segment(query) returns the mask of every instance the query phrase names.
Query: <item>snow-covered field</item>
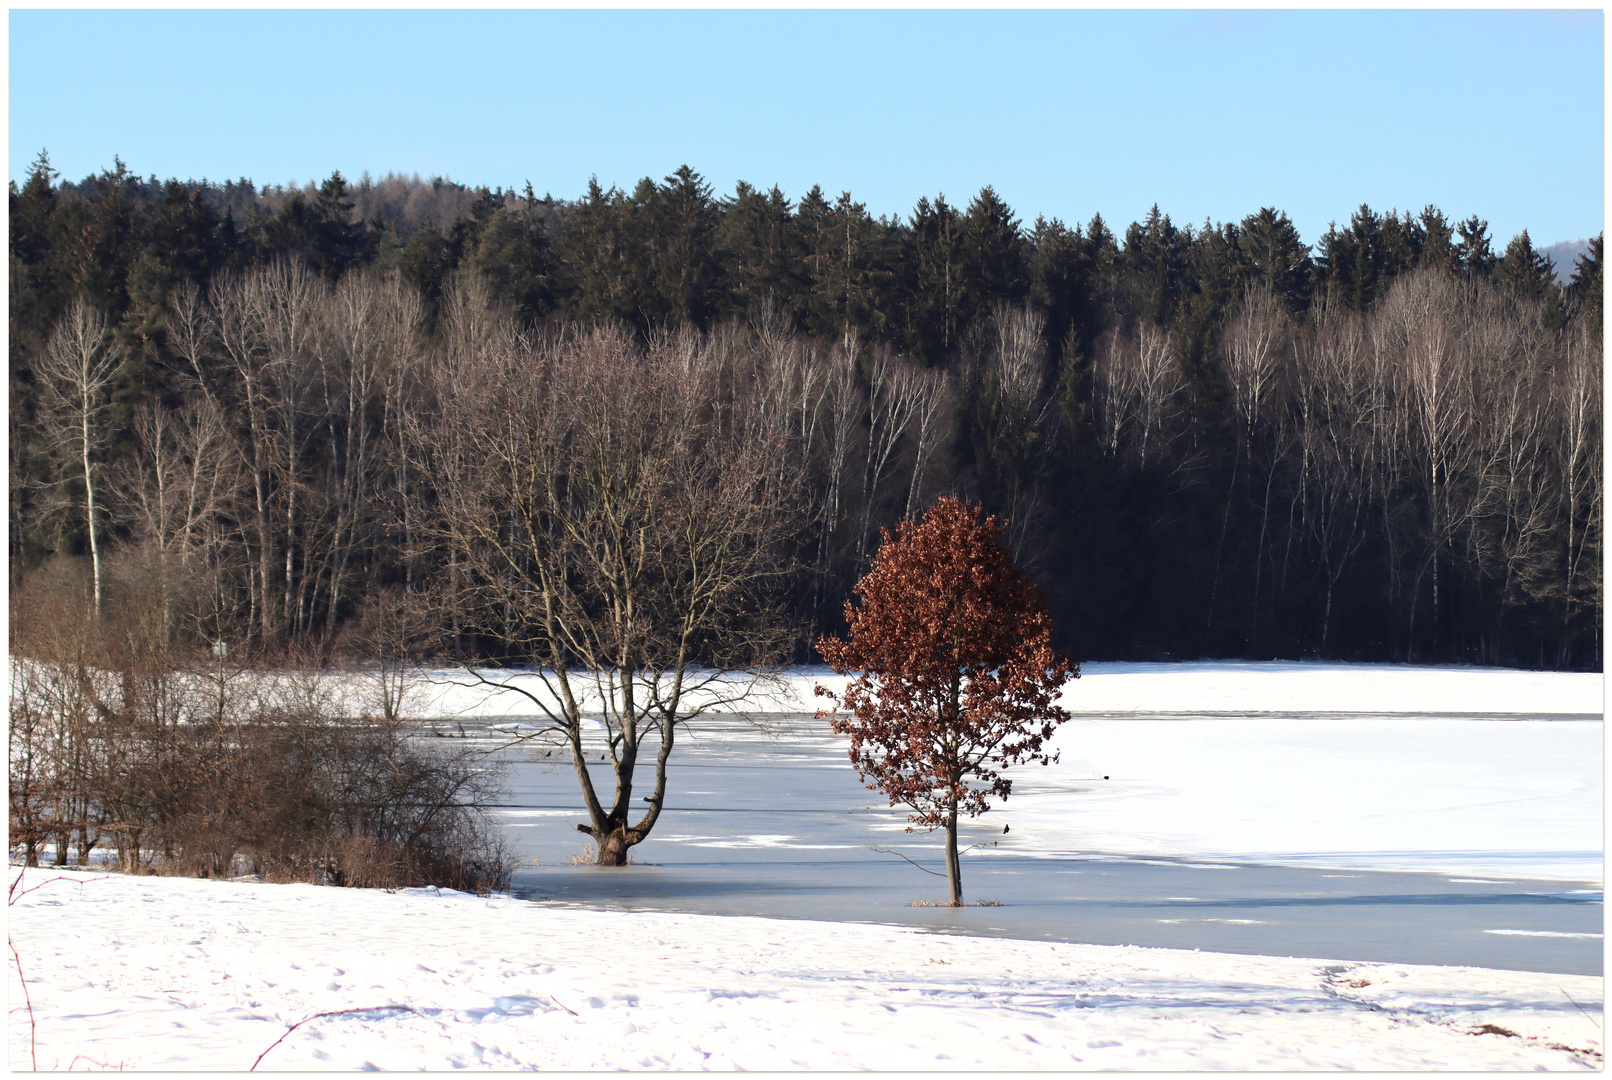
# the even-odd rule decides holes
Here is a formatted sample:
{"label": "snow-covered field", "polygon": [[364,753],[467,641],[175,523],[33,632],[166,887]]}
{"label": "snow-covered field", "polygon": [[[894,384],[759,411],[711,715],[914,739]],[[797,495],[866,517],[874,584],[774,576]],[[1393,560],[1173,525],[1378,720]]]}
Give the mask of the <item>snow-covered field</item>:
{"label": "snow-covered field", "polygon": [[[1601,714],[1604,710],[1604,677],[1597,673],[1544,672],[1514,669],[1276,661],[1254,662],[1216,661],[1180,663],[1107,662],[1082,664],[1081,677],[1067,685],[1061,703],[1073,713],[1256,714],[1273,713],[1309,715],[1318,713],[1520,715]],[[492,695],[454,671],[424,672],[417,705],[421,716],[516,717],[532,713],[531,702],[517,693]],[[776,694],[758,697],[753,706],[762,711],[815,711],[826,703],[811,693],[816,684],[839,692],[847,680],[821,667],[786,671]],[[533,675],[515,675],[507,680],[541,696],[543,683]]]}
{"label": "snow-covered field", "polygon": [[[264,1052],[260,1069],[446,1068],[721,1069],[1498,1069],[1600,1067],[1603,981],[1598,977],[985,938],[852,923],[569,908],[422,890],[391,893],[27,870],[31,891],[10,909],[10,929],[34,1007],[31,1027],[14,963],[10,969],[10,1064],[27,1069],[32,1037],[40,1068],[247,1069]],[[1599,891],[1602,875],[1602,727],[1601,675],[1317,664],[1091,664],[1064,697],[1077,719],[1059,730],[1060,764],[1022,772],[1006,810],[981,820],[998,845],[981,857],[1122,855],[1552,879]],[[678,876],[680,853],[742,859],[756,851],[861,854],[864,834],[901,844],[898,820],[860,810],[883,800],[857,785],[836,739],[801,718],[825,672],[796,672],[762,710],[795,717],[767,732],[732,718],[684,744],[661,834],[645,845],[658,880]],[[522,724],[531,704],[438,680],[423,694],[420,714],[486,723]],[[701,807],[770,805],[796,798],[825,812],[818,818],[704,812]],[[573,848],[568,811],[536,811]]]}
{"label": "snow-covered field", "polygon": [[37,888],[11,908],[11,935],[27,975],[36,1048],[13,965],[9,1043],[11,1068],[91,1068],[247,1070],[412,1069],[804,1069],[963,1070],[1094,1069],[1590,1069],[1601,1063],[1602,988],[1599,978],[974,938],[850,924],[546,908],[507,898],[408,890],[400,893],[27,871]]}

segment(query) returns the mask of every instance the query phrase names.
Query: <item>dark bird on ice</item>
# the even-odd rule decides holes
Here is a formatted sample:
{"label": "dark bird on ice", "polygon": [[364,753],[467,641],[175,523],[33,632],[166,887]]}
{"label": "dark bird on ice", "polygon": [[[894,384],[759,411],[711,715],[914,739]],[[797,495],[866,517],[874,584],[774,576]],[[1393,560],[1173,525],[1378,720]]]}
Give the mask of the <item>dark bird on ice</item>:
{"label": "dark bird on ice", "polygon": [[1004,825],[1003,833],[1005,834],[1010,831],[1010,825]]}

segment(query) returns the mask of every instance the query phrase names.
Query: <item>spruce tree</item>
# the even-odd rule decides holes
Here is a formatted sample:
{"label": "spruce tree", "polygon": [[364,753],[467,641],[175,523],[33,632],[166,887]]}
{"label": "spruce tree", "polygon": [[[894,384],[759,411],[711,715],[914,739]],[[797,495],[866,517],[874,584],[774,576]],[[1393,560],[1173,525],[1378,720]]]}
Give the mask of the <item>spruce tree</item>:
{"label": "spruce tree", "polygon": [[651,262],[649,288],[641,307],[662,325],[707,327],[721,304],[722,268],[716,257],[716,235],[721,211],[713,199],[711,187],[685,163],[658,186],[641,184],[634,196],[635,221],[640,250],[647,249]]}
{"label": "spruce tree", "polygon": [[1575,272],[1568,288],[1569,295],[1576,303],[1579,317],[1592,320],[1597,338],[1600,334],[1599,327],[1603,317],[1604,302],[1602,264],[1604,234],[1599,234],[1590,240],[1588,252],[1576,260]]}
{"label": "spruce tree", "polygon": [[539,321],[549,313],[554,303],[553,275],[554,269],[550,243],[541,222],[525,207],[500,207],[482,231],[472,262],[485,277],[494,295],[523,323]]}
{"label": "spruce tree", "polygon": [[1028,253],[1019,222],[1008,207],[988,185],[970,202],[961,224],[961,249],[964,287],[959,305],[961,319],[969,322],[992,314],[998,302],[1016,303],[1028,294]]}
{"label": "spruce tree", "polygon": [[906,234],[906,348],[920,361],[933,364],[943,362],[955,344],[959,331],[961,299],[964,287],[963,242],[960,214],[946,202],[943,193],[931,201],[921,197],[911,216]]}
{"label": "spruce tree", "polygon": [[1073,362],[1074,357],[1089,357],[1092,345],[1101,328],[1101,313],[1095,293],[1096,265],[1086,239],[1078,226],[1072,231],[1060,221],[1038,218],[1031,233],[1029,269],[1030,299],[1047,316],[1047,339],[1059,347],[1063,363]]}
{"label": "spruce tree", "polygon": [[1440,269],[1454,274],[1459,268],[1459,258],[1454,240],[1454,228],[1434,206],[1428,204],[1419,215],[1419,225],[1422,236],[1422,242],[1418,265]]}
{"label": "spruce tree", "polygon": [[1535,250],[1526,228],[1509,243],[1503,255],[1494,265],[1492,278],[1498,284],[1511,289],[1532,300],[1541,300],[1555,285],[1555,273],[1551,259]]}
{"label": "spruce tree", "polygon": [[1495,260],[1487,233],[1487,223],[1474,215],[1456,225],[1457,242],[1455,249],[1460,268],[1468,277],[1487,277],[1493,270]]}
{"label": "spruce tree", "polygon": [[802,250],[790,202],[776,186],[764,194],[741,180],[732,197],[724,200],[715,241],[719,260],[727,269],[722,314],[732,316],[757,312],[770,303],[797,325],[802,315],[801,297],[806,284],[802,268]]}
{"label": "spruce tree", "polygon": [[1293,313],[1308,307],[1313,268],[1308,247],[1301,242],[1297,231],[1285,213],[1269,206],[1243,219],[1240,229],[1239,246],[1252,278],[1270,288]]}

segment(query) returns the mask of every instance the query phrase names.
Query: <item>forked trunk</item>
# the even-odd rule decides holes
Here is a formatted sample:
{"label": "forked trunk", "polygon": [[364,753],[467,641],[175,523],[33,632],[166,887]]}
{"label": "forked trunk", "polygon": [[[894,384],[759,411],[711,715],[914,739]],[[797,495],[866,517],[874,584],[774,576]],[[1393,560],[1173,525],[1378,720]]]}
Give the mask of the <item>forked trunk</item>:
{"label": "forked trunk", "polygon": [[629,852],[632,845],[625,827],[618,826],[603,837],[598,839],[596,865],[603,866],[627,866]]}
{"label": "forked trunk", "polygon": [[955,804],[951,809],[946,822],[946,866],[950,906],[963,906],[960,878],[960,865],[957,834],[957,814]]}

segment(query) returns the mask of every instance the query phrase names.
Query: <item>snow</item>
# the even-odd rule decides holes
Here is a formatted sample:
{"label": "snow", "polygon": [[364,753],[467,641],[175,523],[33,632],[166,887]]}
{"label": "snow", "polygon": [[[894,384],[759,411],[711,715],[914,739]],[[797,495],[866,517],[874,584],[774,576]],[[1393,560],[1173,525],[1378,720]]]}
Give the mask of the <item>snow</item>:
{"label": "snow", "polygon": [[[386,892],[27,870],[31,891],[10,908],[10,930],[33,1003],[39,1067],[245,1070],[266,1050],[260,1069],[452,1068],[647,1069],[1503,1069],[1600,1067],[1600,977],[987,938],[850,922],[591,909],[425,890]],[[1016,771],[1012,799],[964,839],[995,844],[970,866],[1025,867],[1008,902],[1033,902],[1049,859],[1120,858],[1219,869],[1241,864],[1441,872],[1453,883],[1525,878],[1555,881],[1561,900],[1599,899],[1603,845],[1603,683],[1601,675],[1383,665],[1233,664],[1088,664],[1063,701],[1078,717],[1057,733],[1058,764]],[[800,669],[747,708],[701,722],[677,751],[666,817],[644,849],[657,880],[678,876],[683,851],[758,875],[798,850],[827,872],[868,863],[870,839],[931,860],[935,837],[901,833],[902,815],[857,783],[840,740],[813,718],[812,685],[844,683],[821,669]],[[414,710],[487,745],[538,731],[531,701],[436,671],[423,686]],[[503,811],[517,848],[553,866],[578,845],[575,810],[538,806]],[[1547,930],[1495,917],[1472,934],[1495,942],[1596,942],[1592,923]],[[15,964],[11,964],[11,1067],[27,1067],[31,1032]],[[570,768],[529,760],[520,776],[579,805]],[[864,919],[859,911],[830,889],[824,919]],[[793,801],[824,812],[811,818],[766,812]],[[1256,929],[1253,918],[1187,919]],[[595,720],[583,738],[595,750],[604,734]]]}
{"label": "snow", "polygon": [[1603,726],[1599,721],[1463,720],[1402,715],[1292,718],[1137,719],[1109,718],[1071,721],[1060,728],[1053,743],[1062,755],[1058,766],[1027,773],[1015,790],[1014,831],[1025,831],[1024,848],[1048,851],[1088,851],[1356,869],[1425,870],[1451,874],[1538,878],[1599,883],[1602,877]]}
{"label": "snow", "polygon": [[[1249,662],[1218,661],[1181,663],[1087,663],[1062,696],[1063,707],[1077,713],[1234,714],[1344,714],[1599,715],[1604,712],[1604,680],[1601,674],[1489,668],[1275,661]],[[456,670],[426,672],[419,702],[420,715],[486,718],[531,714],[531,701],[517,693],[492,694]],[[819,666],[784,671],[781,688],[756,698],[748,707],[765,712],[814,712],[828,703],[811,693],[816,684],[839,693],[848,679]],[[545,700],[552,700],[536,674],[487,672],[488,677],[503,679]],[[746,706],[729,706],[730,711],[746,711]]]}
{"label": "snow", "polygon": [[1110,713],[1127,712],[1255,714],[1259,713],[1452,714],[1601,714],[1604,710],[1604,679],[1600,673],[1548,672],[1495,668],[1296,662],[1216,662],[1190,663],[1095,663],[1084,665],[1081,678],[1069,686],[1062,701],[1071,711]]}
{"label": "snow", "polygon": [[[1027,1070],[1032,1069],[1591,1069],[1600,1067],[1602,991],[1600,978],[975,938],[853,924],[564,909],[427,889],[395,892],[29,870],[30,891],[10,909],[10,932],[27,978],[38,1067],[233,1070],[279,1070],[496,1068],[515,1069]],[[29,1067],[31,1026],[12,964],[9,1048],[12,1068]]]}

